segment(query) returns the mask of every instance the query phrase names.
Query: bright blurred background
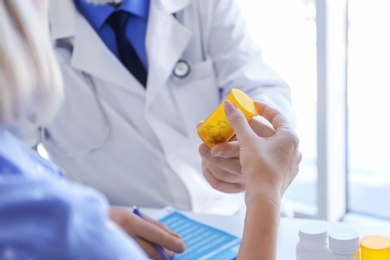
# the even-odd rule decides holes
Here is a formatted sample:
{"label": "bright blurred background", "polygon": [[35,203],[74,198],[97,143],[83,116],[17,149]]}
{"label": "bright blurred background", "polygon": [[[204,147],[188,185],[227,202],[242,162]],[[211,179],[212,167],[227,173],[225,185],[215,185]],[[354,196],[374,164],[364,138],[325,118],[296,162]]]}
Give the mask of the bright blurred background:
{"label": "bright blurred background", "polygon": [[[306,0],[239,0],[247,21],[247,27],[255,40],[263,51],[263,58],[291,85],[293,104],[298,120],[297,130],[301,140],[300,144],[303,157],[299,175],[286,193],[285,200],[291,204],[298,216],[326,219],[331,219],[329,211],[336,210],[333,205],[339,204],[343,209],[340,218],[346,220],[365,219],[371,221],[390,220],[390,159],[388,159],[390,146],[390,107],[388,86],[390,89],[390,39],[388,35],[390,30],[390,1],[386,0]],[[345,98],[331,95],[325,97],[317,95],[322,87],[317,82],[317,75],[327,75],[330,79],[326,82],[339,81],[346,94]],[[324,154],[336,154],[342,151],[342,159],[345,164],[338,173],[332,172],[331,166],[324,170],[319,168],[323,146],[327,147]],[[324,104],[325,110],[339,106],[333,103],[342,100],[344,108],[338,112],[346,118],[341,123],[333,116],[328,117],[323,131],[323,124],[317,109],[317,104]],[[330,73],[317,64],[318,59],[326,58],[328,66],[338,61],[331,60],[339,54],[343,56],[341,67],[345,67],[345,78],[332,78],[336,73]],[[321,38],[322,32],[316,29],[321,30],[333,28],[345,28],[345,34],[335,39],[331,31],[326,39]],[[340,145],[336,143],[328,144],[332,138],[325,138],[332,131],[337,131],[338,126],[342,135]],[[318,21],[328,26],[316,26],[316,15],[326,13],[325,20]],[[319,174],[335,175],[329,182],[319,183],[324,178],[319,178]],[[331,53],[338,53],[330,56],[317,46],[320,42]],[[328,84],[327,88],[341,88]],[[331,15],[339,12],[341,18]],[[338,182],[342,184],[342,188],[337,187]],[[326,6],[326,10],[319,9]]]}

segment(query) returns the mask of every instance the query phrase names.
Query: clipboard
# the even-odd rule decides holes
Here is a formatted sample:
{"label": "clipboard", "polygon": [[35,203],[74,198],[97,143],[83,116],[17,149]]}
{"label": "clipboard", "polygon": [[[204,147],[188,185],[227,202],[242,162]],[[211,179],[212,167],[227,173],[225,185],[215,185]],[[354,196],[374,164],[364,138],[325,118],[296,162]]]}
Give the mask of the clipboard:
{"label": "clipboard", "polygon": [[153,216],[167,226],[171,230],[179,234],[186,246],[185,252],[181,254],[175,254],[173,258],[175,260],[191,260],[195,259],[208,260],[231,260],[236,258],[241,242],[240,238],[224,231],[193,219],[185,215],[179,211],[171,207],[167,207]]}

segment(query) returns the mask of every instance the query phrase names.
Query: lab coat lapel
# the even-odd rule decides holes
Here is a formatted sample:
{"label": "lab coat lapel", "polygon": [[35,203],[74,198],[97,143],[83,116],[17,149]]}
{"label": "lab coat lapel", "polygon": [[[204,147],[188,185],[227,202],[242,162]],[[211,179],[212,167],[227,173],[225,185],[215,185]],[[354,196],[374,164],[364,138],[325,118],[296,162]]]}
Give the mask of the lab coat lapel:
{"label": "lab coat lapel", "polygon": [[85,19],[77,11],[72,0],[51,0],[49,7],[49,14],[51,34],[53,41],[65,38],[73,39],[73,51],[71,59],[71,66],[77,69],[85,72],[109,82],[114,86],[120,87],[132,92],[144,95],[144,88],[125,68],[110,51],[101,40],[94,30]]}
{"label": "lab coat lapel", "polygon": [[149,16],[148,27],[146,37],[146,46],[149,66],[146,96],[146,105],[149,106],[161,87],[164,85],[170,76],[175,65],[188,44],[192,34],[191,31],[177,21],[173,15],[176,12],[188,5],[190,1],[164,0],[160,0],[158,1],[151,1]]}
{"label": "lab coat lapel", "polygon": [[76,15],[76,25],[75,32],[74,47],[72,56],[71,65],[75,68],[97,77],[115,84],[129,91],[144,95],[144,88],[127,70],[105,45],[98,35],[86,20],[81,15]]}

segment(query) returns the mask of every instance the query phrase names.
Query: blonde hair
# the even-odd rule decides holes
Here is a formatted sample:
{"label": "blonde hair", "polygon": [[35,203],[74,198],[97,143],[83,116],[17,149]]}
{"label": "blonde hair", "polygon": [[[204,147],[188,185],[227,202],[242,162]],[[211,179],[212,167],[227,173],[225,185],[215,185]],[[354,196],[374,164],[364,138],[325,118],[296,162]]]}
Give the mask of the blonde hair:
{"label": "blonde hair", "polygon": [[59,67],[56,61],[49,38],[48,31],[39,15],[31,1],[21,0],[0,0],[0,125],[11,125],[16,124],[19,120],[30,119],[35,125],[45,124],[56,112],[63,94],[62,85],[62,80]]}

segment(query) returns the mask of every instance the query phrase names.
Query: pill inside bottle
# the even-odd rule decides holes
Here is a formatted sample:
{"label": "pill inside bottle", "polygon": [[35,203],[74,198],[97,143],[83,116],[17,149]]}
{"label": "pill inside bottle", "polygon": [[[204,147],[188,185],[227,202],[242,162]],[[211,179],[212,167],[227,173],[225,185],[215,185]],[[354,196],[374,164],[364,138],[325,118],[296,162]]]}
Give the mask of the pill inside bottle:
{"label": "pill inside bottle", "polygon": [[235,134],[233,130],[226,117],[224,110],[224,101],[227,100],[231,102],[235,106],[241,110],[248,121],[255,116],[258,115],[258,110],[253,101],[247,94],[242,91],[238,89],[233,88],[229,95],[219,105],[206,119],[203,123],[198,126],[197,130],[199,135],[202,140],[207,146],[211,148],[216,144],[226,142],[230,140]]}

